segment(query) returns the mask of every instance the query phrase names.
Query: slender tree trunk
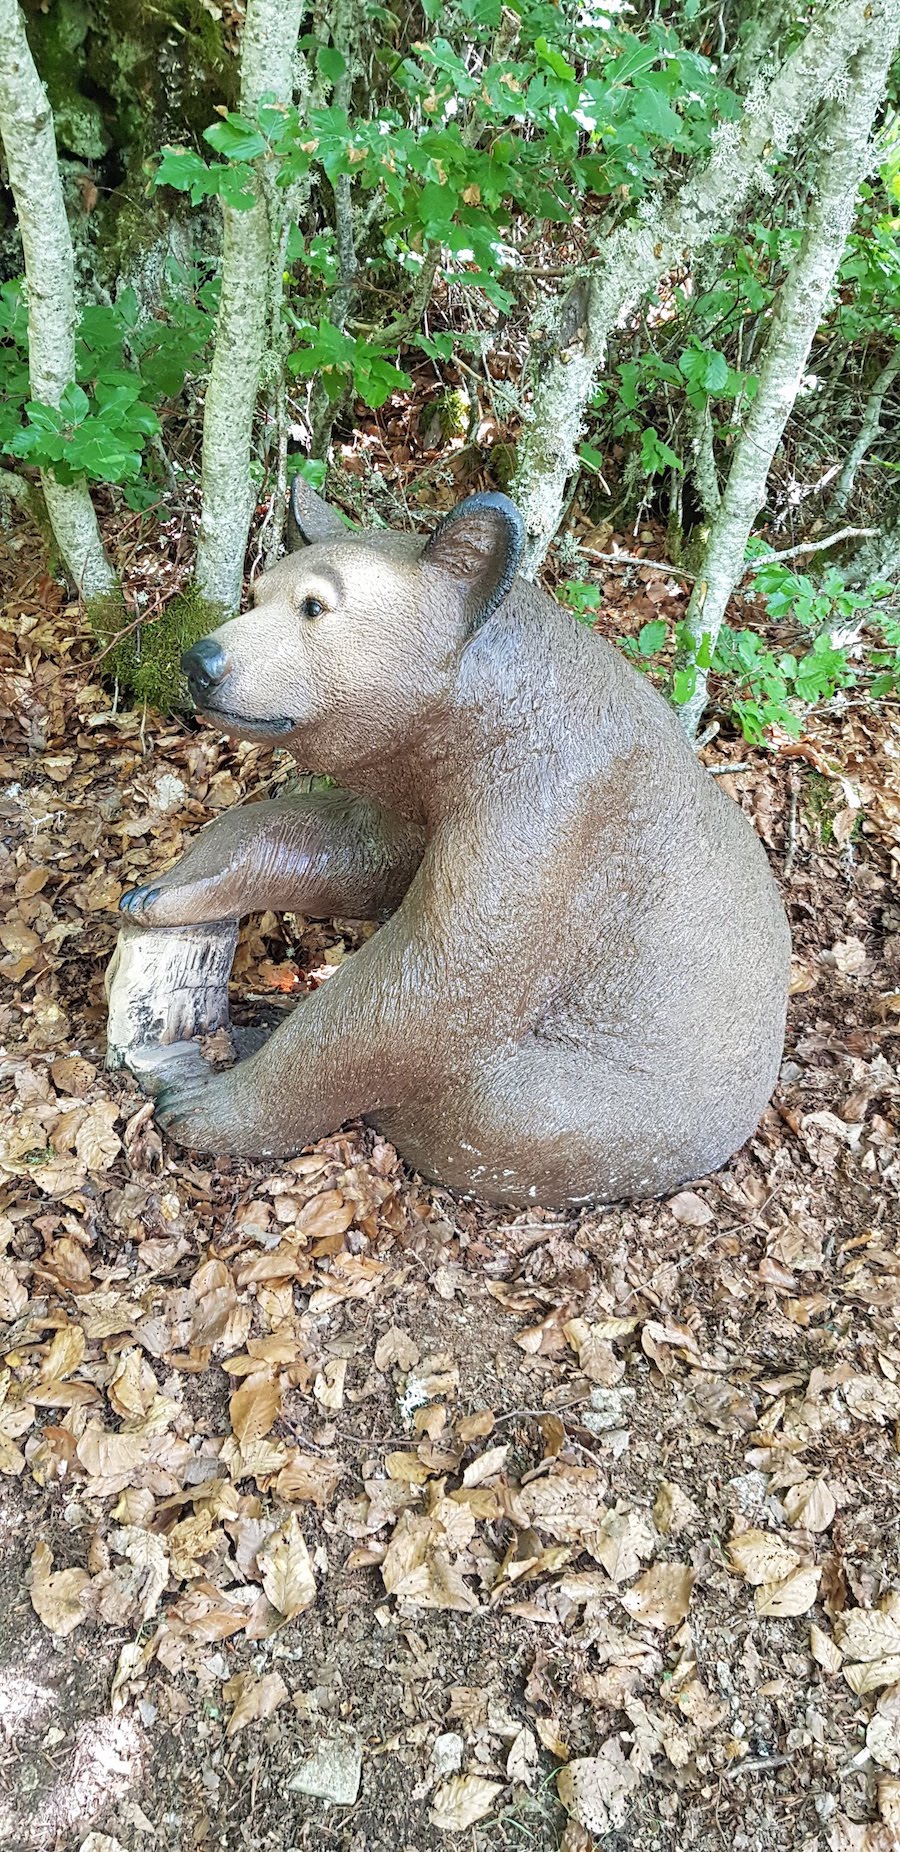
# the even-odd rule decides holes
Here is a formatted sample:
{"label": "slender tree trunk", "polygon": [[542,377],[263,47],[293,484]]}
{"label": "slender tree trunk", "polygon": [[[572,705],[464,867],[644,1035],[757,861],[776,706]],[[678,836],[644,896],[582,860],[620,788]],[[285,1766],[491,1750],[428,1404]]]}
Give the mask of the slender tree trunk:
{"label": "slender tree trunk", "polygon": [[708,399],[701,408],[688,405],[688,416],[689,448],[691,455],[691,473],[705,521],[713,520],[720,506],[721,496],[716,466],[711,412]]}
{"label": "slender tree trunk", "polygon": [[803,376],[812,342],[827,304],[852,222],[859,186],[873,158],[870,132],[900,32],[900,8],[895,0],[872,0],[865,42],[851,60],[843,97],[830,108],[823,129],[823,155],[801,245],[780,293],[772,321],[757,395],[734,451],[726,487],[686,614],[696,680],[694,691],[680,711],[687,735],[694,736],[706,702],[706,671],[695,662],[703,643],[706,657],[711,655],[731,595],[744,568],[747,541],[765,496],[769,471]]}
{"label": "slender tree trunk", "polygon": [[829,507],[829,518],[840,518],[846,510],[853,490],[858,469],[879,432],[884,401],[900,370],[900,342],[877,376],[867,400],[858,434],[849,452],[837,481]]}
{"label": "slender tree trunk", "polygon": [[[196,579],[200,590],[209,601],[231,611],[239,606],[254,491],[251,470],[253,423],[268,330],[268,286],[273,250],[279,241],[280,227],[272,222],[273,205],[259,172],[254,177],[255,204],[246,212],[223,206],[222,290],[213,359],[205,402],[202,461],[202,513],[198,537]],[[240,111],[254,117],[263,95],[289,103],[293,90],[293,66],[304,0],[248,0],[241,50]]]}
{"label": "slender tree trunk", "polygon": [[[850,57],[870,32],[867,0],[831,0],[799,46],[787,57],[767,88],[750,93],[740,125],[722,124],[716,134],[713,154],[704,169],[688,178],[669,201],[648,204],[609,238],[596,268],[580,278],[558,308],[548,356],[537,379],[531,413],[518,447],[518,464],[511,491],[524,516],[528,539],[522,571],[534,577],[556,532],[566,501],[568,483],[577,469],[577,452],[585,417],[605,355],[610,334],[634,305],[668,273],[732,224],[748,196],[806,122],[822,97],[839,90]],[[572,313],[572,296],[580,290],[586,297],[583,318]],[[581,322],[573,340],[572,320]]]}
{"label": "slender tree trunk", "polygon": [[[65,388],[75,378],[75,334],[77,323],[72,242],[60,180],[52,112],[31,54],[17,0],[0,0],[0,129],[23,243],[27,289],[30,382],[33,399],[58,408]],[[83,479],[65,487],[47,470],[41,479],[47,511],[59,552],[74,582],[86,598],[108,596],[116,591],[116,576],[106,556],[87,484]]]}

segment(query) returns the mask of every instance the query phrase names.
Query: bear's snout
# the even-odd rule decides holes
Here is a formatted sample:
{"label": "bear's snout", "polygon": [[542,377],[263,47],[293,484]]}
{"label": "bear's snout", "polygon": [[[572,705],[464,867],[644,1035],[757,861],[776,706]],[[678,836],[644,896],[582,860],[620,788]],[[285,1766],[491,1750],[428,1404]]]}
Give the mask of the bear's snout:
{"label": "bear's snout", "polygon": [[205,706],[211,691],[226,680],[231,671],[231,662],[221,644],[213,637],[203,637],[184,653],[181,659],[181,668],[186,677],[192,698],[198,706]]}

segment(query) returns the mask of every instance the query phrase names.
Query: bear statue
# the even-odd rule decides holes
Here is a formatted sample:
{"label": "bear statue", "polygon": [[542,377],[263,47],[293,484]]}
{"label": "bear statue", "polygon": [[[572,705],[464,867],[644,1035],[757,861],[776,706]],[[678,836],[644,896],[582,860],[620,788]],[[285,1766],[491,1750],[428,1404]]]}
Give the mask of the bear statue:
{"label": "bear statue", "polygon": [[200,715],[234,740],[271,741],[290,750],[304,772],[329,775],[331,787],[233,808],[208,825],[170,872],[123,897],[124,912],[147,927],[219,921],[264,909],[381,920],[380,928],[248,1058],[217,1074],[194,1062],[162,1085],[156,1116],[175,1139],[209,1153],[290,1155],[360,1116],[429,1179],[498,1204],[557,1207],[661,1195],[722,1165],[753,1132],[776,1081],[783,1045],[790,949],[787,922],[765,853],[748,820],[697,760],[670,706],[622,655],[517,572],[525,534],[516,506],[502,494],[474,494],[441,520],[428,540],[399,532],[355,532],[298,476],[291,499],[292,551],[256,582],[253,607],[188,649],[182,663]]}

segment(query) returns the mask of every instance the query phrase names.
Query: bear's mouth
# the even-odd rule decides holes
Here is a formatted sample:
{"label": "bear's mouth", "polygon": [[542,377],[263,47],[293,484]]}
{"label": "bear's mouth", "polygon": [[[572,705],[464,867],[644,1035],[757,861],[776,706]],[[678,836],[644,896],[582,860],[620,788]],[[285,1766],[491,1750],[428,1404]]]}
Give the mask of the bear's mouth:
{"label": "bear's mouth", "polygon": [[202,717],[210,721],[238,731],[243,735],[251,735],[262,738],[282,736],[294,730],[298,723],[287,716],[267,717],[263,719],[252,717],[216,706],[207,705],[201,706],[197,705],[196,710]]}

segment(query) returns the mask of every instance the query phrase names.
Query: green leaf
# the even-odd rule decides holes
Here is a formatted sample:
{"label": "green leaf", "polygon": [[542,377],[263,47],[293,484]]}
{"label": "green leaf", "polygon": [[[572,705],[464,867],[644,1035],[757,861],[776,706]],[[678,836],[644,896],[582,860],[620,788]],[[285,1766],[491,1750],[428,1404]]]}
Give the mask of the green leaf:
{"label": "green leaf", "polygon": [[451,187],[430,181],[422,190],[419,200],[419,210],[422,224],[428,238],[435,242],[444,242],[459,203],[458,197]]}
{"label": "green leaf", "polygon": [[230,112],[223,120],[212,125],[204,131],[204,140],[217,152],[229,160],[251,161],[266,152],[268,144],[256,124],[236,113]]}
{"label": "green leaf", "polygon": [[257,202],[257,197],[251,183],[252,179],[251,170],[245,165],[235,165],[219,168],[215,174],[215,188],[226,205],[236,210],[243,211],[251,209]]}
{"label": "green leaf", "polygon": [[561,54],[552,48],[544,37],[539,37],[535,40],[534,49],[536,56],[552,70],[557,77],[571,81],[576,79],[576,71]]}
{"label": "green leaf", "polygon": [[454,350],[454,336],[449,333],[439,331],[429,337],[421,334],[416,337],[416,344],[429,358],[447,360],[451,358]]}
{"label": "green leaf", "polygon": [[651,656],[661,649],[666,642],[668,627],[664,620],[656,620],[644,624],[638,634],[637,641],[637,649],[641,656],[646,658]]}
{"label": "green leaf", "polygon": [[299,475],[318,491],[324,487],[327,471],[327,466],[325,462],[314,458],[306,458],[299,455],[289,459],[289,476]]}
{"label": "green leaf", "polygon": [[657,433],[651,426],[642,431],[641,442],[641,462],[645,473],[649,475],[660,473],[667,468],[673,468],[679,472],[683,472],[683,464],[673,450],[659,438]]}
{"label": "green leaf", "polygon": [[319,46],[317,53],[317,66],[324,77],[333,84],[346,74],[348,68],[346,61],[338,49],[333,46]]}
{"label": "green leaf", "polygon": [[56,407],[35,401],[29,401],[25,406],[25,411],[33,427],[38,431],[57,432],[61,429],[62,419],[60,410]]}
{"label": "green leaf", "polygon": [[585,442],[579,446],[578,455],[584,467],[592,473],[603,475],[605,460],[602,453],[589,443]]}
{"label": "green leaf", "polygon": [[597,586],[589,582],[569,581],[562,588],[562,595],[565,602],[578,618],[590,622],[601,604],[601,592]]}
{"label": "green leaf", "polygon": [[171,147],[163,150],[159,165],[153,179],[154,187],[168,185],[180,191],[190,193],[192,204],[196,205],[212,191],[210,171],[206,163],[192,151]]}

